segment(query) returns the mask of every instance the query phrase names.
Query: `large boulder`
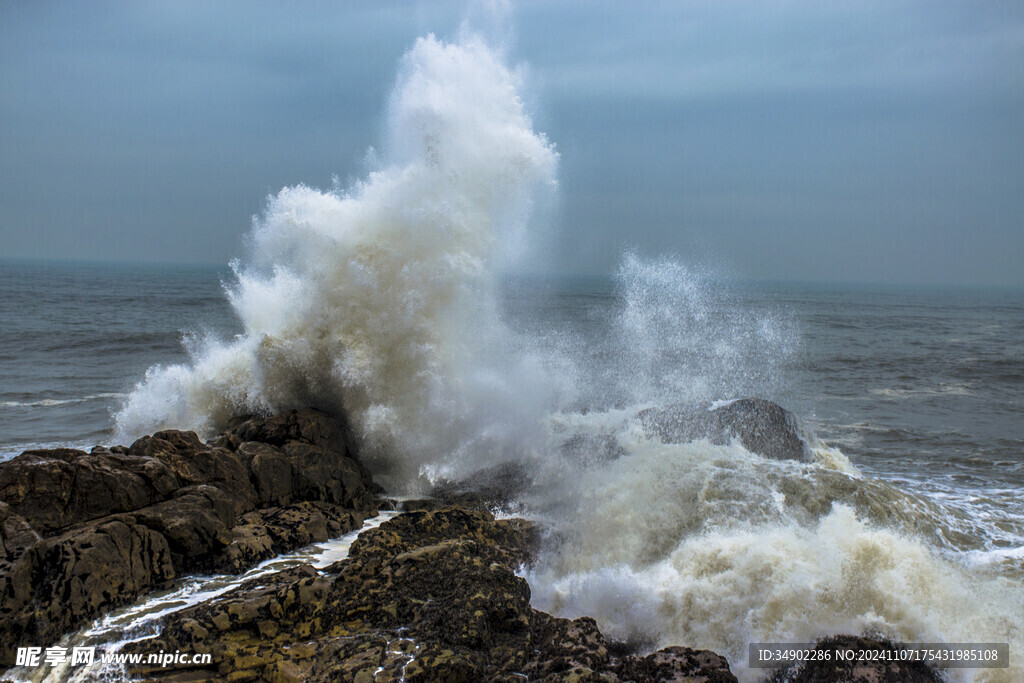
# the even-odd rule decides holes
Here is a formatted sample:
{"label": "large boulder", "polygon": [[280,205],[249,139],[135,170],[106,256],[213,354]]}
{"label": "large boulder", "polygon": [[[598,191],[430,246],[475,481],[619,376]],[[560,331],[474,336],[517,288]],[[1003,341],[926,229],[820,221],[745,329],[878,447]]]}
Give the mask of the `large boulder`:
{"label": "large boulder", "polygon": [[279,448],[261,442],[250,441],[239,444],[236,452],[247,464],[249,475],[257,497],[257,501],[260,506],[275,505],[285,505],[291,502],[294,487],[293,482],[294,472],[292,462]]}
{"label": "large boulder", "polygon": [[228,546],[232,539],[230,532],[236,521],[235,503],[228,494],[214,486],[202,484],[181,488],[172,499],[134,511],[130,516],[147,527],[159,532],[166,540],[170,548],[174,565],[179,573],[209,570],[217,553]]}
{"label": "large boulder", "polygon": [[371,490],[369,473],[356,461],[344,456],[341,452],[329,450],[323,447],[297,441],[290,441],[284,445],[282,450],[292,467],[291,479],[295,498],[302,500],[320,500],[348,507],[364,509],[372,505],[373,497]]}
{"label": "large boulder", "polygon": [[829,654],[810,658],[805,662],[774,671],[771,680],[792,683],[817,683],[821,681],[831,681],[857,683],[939,683],[947,679],[925,662],[908,660],[902,656],[898,644],[882,639],[862,636],[839,635],[821,639],[814,645],[814,652]]}
{"label": "large boulder", "polygon": [[9,505],[12,511],[25,518],[36,531],[42,534],[51,534],[75,524],[119,512],[129,511],[166,499],[181,485],[167,464],[151,458],[111,453],[90,454],[72,449],[29,450],[0,465],[0,500]]}
{"label": "large boulder", "polygon": [[0,584],[3,588],[3,602],[0,608],[0,639],[5,665],[11,665],[14,645],[50,643],[71,628],[94,619],[112,607],[121,604],[147,590],[166,585],[175,575],[167,542],[162,535],[130,520],[113,520],[70,531],[41,540],[12,567],[0,575]]}
{"label": "large boulder", "polygon": [[710,406],[692,406],[678,405],[665,408],[652,408],[641,411],[637,416],[646,430],[666,443],[684,443],[699,439],[707,439],[713,443],[724,444],[736,439],[747,449],[768,458],[807,461],[811,459],[810,449],[802,435],[796,415],[770,400],[756,398],[748,398]]}
{"label": "large boulder", "polygon": [[165,430],[150,436],[144,436],[130,446],[128,454],[149,457],[163,464],[175,475],[179,487],[198,485],[208,485],[216,487],[229,494],[237,511],[241,512],[254,508],[257,496],[247,467],[235,453],[223,448],[215,448],[201,442],[195,433],[172,430]]}
{"label": "large boulder", "polygon": [[340,453],[349,457],[355,457],[356,448],[352,432],[344,416],[336,416],[311,408],[286,411],[267,417],[237,418],[225,433],[237,436],[240,442],[255,441],[281,447],[291,441],[297,441]]}

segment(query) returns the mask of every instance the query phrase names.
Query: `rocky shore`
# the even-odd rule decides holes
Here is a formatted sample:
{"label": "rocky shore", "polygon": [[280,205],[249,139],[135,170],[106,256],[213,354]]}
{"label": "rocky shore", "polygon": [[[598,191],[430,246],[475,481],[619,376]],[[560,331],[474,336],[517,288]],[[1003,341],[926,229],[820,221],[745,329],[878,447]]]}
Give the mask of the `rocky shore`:
{"label": "rocky shore", "polygon": [[112,609],[186,574],[201,572],[238,573],[263,559],[358,528],[366,517],[375,514],[375,486],[354,455],[345,423],[322,413],[304,409],[264,419],[240,421],[211,443],[203,443],[194,432],[165,431],[141,438],[129,447],[96,448],[90,453],[68,449],[28,451],[0,465],[0,667],[13,665],[17,646],[44,646]]}
{"label": "rocky shore", "polygon": [[[710,651],[673,646],[653,652],[632,652],[625,644],[608,641],[589,616],[568,621],[531,608],[529,586],[516,570],[532,562],[541,531],[521,518],[496,520],[487,508],[491,493],[447,487],[378,527],[360,534],[346,559],[319,570],[307,564],[249,581],[222,595],[168,615],[158,636],[128,644],[125,651],[210,653],[209,666],[132,667],[131,677],[159,681],[730,681],[736,680],[725,658]],[[381,505],[381,491],[361,464],[345,420],[307,408],[264,418],[236,419],[222,435],[204,444],[194,432],[165,431],[141,438],[128,447],[28,451],[0,466],[0,667],[12,667],[18,646],[47,646],[116,607],[192,573],[240,573],[267,558],[356,529]],[[776,672],[786,680],[938,680],[932,671],[879,667]]]}
{"label": "rocky shore", "polygon": [[225,675],[233,680],[372,681],[568,681],[673,680],[735,681],[725,659],[711,652],[672,647],[646,656],[623,654],[604,638],[591,618],[560,619],[530,608],[530,587],[514,570],[529,559],[535,531],[521,520],[496,520],[488,511],[451,507],[405,513],[360,536],[351,549],[349,558],[327,568],[322,574],[307,566],[281,572],[269,580],[262,579],[211,602],[177,612],[169,619],[161,636],[131,645],[137,651],[212,652],[215,664],[207,670],[169,672],[156,666],[137,672],[157,680],[180,681]]}

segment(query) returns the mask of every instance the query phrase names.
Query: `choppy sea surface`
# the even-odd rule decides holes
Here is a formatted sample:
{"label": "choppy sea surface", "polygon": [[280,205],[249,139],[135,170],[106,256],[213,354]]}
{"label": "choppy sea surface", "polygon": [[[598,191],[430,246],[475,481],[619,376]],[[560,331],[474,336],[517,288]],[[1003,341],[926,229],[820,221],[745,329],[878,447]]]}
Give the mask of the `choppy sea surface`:
{"label": "choppy sea surface", "polygon": [[[803,283],[733,283],[714,314],[725,318],[760,307],[774,316],[785,315],[799,333],[797,352],[786,355],[773,398],[805,418],[823,439],[841,448],[855,463],[883,475],[966,491],[1004,487],[1024,491],[1024,291]],[[6,261],[0,263],[0,417],[0,454],[5,458],[34,446],[107,444],[112,436],[112,414],[151,365],[186,361],[187,341],[210,334],[227,337],[241,330],[221,286],[232,279],[227,267]],[[505,312],[512,325],[553,337],[571,334],[585,346],[612,334],[619,301],[612,282],[601,278],[547,279],[506,281]]]}
{"label": "choppy sea surface", "polygon": [[[748,393],[769,388],[772,398],[798,414],[824,442],[837,447],[860,469],[935,497],[1024,517],[1024,291],[837,284],[717,282],[715,297],[699,291],[704,339],[693,328],[693,301],[685,304],[689,359],[661,357],[655,362],[714,365],[717,339],[747,317],[783,324],[791,338],[771,365],[769,382],[762,375]],[[241,330],[222,288],[233,279],[230,269],[196,266],[7,261],[0,264],[0,425],[0,457],[7,458],[29,448],[107,444],[114,438],[112,417],[149,366],[187,361],[189,343],[210,336],[228,338]],[[601,368],[609,346],[620,341],[621,291],[607,278],[517,278],[504,281],[504,313],[510,326],[557,345],[574,345],[590,367]],[[724,400],[745,396],[742,377],[716,372],[717,388],[697,371],[701,396]],[[607,376],[597,373],[585,394],[590,408],[609,408],[623,402]],[[1024,540],[1011,533],[1001,545],[1024,562]],[[742,373],[765,375],[764,358],[753,358],[755,368]],[[753,356],[778,349],[743,349]]]}

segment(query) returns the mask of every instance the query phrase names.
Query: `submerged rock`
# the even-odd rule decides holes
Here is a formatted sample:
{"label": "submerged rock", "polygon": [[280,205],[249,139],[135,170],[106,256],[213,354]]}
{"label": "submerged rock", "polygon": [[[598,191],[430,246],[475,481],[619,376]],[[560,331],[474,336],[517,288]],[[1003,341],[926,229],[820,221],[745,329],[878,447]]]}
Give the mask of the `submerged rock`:
{"label": "submerged rock", "polygon": [[133,673],[168,682],[206,677],[245,681],[504,681],[525,680],[564,681],[735,681],[724,658],[710,652],[671,647],[646,656],[613,654],[621,649],[606,641],[591,618],[559,619],[530,608],[530,587],[515,571],[532,556],[538,533],[525,520],[497,520],[486,510],[449,507],[405,513],[359,536],[351,548],[349,557],[320,573],[307,565],[257,579],[213,600],[170,615],[161,636],[130,645],[131,652],[176,651],[212,653],[212,664],[206,669],[139,667]]}
{"label": "submerged rock", "polygon": [[471,509],[505,509],[513,505],[532,483],[528,468],[521,463],[511,462],[475,471],[459,480],[444,479],[437,481],[428,493],[428,498],[408,500],[403,503],[403,509],[408,510],[434,509],[454,505]]}
{"label": "submerged rock", "polygon": [[[927,664],[917,661],[901,661],[898,652],[898,645],[888,641],[869,637],[842,635],[822,639],[815,644],[815,651],[830,652],[829,660],[812,661],[778,670],[773,673],[770,679],[771,683],[815,683],[827,681],[841,683],[940,683],[946,679],[938,672]],[[847,651],[851,659],[836,657],[837,651]],[[863,659],[865,653],[878,653],[871,662]]]}
{"label": "submerged rock", "polygon": [[810,449],[801,434],[796,415],[775,403],[762,398],[736,400],[716,407],[673,406],[668,408],[652,408],[639,412],[638,417],[647,432],[667,443],[684,443],[703,438],[717,444],[725,444],[736,438],[750,451],[769,458],[807,461],[811,459]]}
{"label": "submerged rock", "polygon": [[321,412],[308,409],[241,421],[208,445],[193,432],[168,430],[140,438],[129,447],[95,448],[92,453],[70,449],[28,451],[0,465],[0,665],[11,666],[17,646],[46,646],[64,633],[188,572],[240,572],[266,558],[358,528],[367,515],[374,513],[376,488],[365,469],[358,463],[346,422]]}

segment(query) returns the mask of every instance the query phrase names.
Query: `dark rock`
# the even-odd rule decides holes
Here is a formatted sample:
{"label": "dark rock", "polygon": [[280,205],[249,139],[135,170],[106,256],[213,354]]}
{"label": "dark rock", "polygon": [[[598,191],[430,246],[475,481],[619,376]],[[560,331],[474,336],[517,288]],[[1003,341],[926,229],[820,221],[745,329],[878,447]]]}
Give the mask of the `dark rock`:
{"label": "dark rock", "polygon": [[0,561],[12,562],[23,556],[27,550],[34,546],[40,539],[39,534],[35,532],[24,518],[11,511],[10,506],[6,503],[0,502]]}
{"label": "dark rock", "polygon": [[257,522],[246,521],[251,516],[259,513],[249,513],[243,517],[243,523],[237,525],[230,530],[230,542],[213,561],[213,571],[220,573],[237,574],[256,564],[277,554],[273,540],[265,526]]}
{"label": "dark rock", "polygon": [[628,657],[615,669],[621,680],[649,681],[661,681],[667,683],[726,683],[737,680],[732,673],[725,658],[708,650],[695,650],[683,647],[669,647],[643,657]]}
{"label": "dark rock", "polygon": [[[454,508],[406,513],[358,536],[347,559],[329,567],[325,575],[303,566],[251,581],[211,601],[172,614],[160,636],[128,646],[129,652],[188,651],[212,653],[213,665],[205,669],[177,670],[176,675],[200,674],[233,680],[386,681],[512,681],[517,680],[574,681],[667,680],[734,681],[725,659],[708,652],[673,647],[645,656],[613,654],[592,619],[563,620],[531,609],[529,584],[514,572],[532,551],[537,531],[525,520],[495,520],[488,511]],[[158,680],[167,670],[139,666],[132,672]]]}
{"label": "dark rock", "polygon": [[795,415],[773,402],[763,399],[741,399],[713,409],[707,407],[675,406],[667,408],[652,408],[639,412],[638,417],[646,430],[667,443],[684,443],[703,438],[717,444],[725,444],[736,438],[750,451],[769,458],[807,461],[811,459],[810,449],[801,435],[799,425]]}
{"label": "dark rock", "polygon": [[360,534],[350,548],[349,557],[362,560],[395,556],[419,548],[455,538],[469,538],[482,542],[484,557],[492,561],[499,561],[511,567],[517,567],[528,562],[533,555],[539,535],[535,526],[522,519],[514,519],[495,521],[493,515],[484,510],[451,507],[440,510],[407,512],[396,517],[379,527]]}
{"label": "dark rock", "polygon": [[135,511],[132,517],[140,523],[162,534],[166,539],[171,551],[175,567],[182,573],[210,570],[213,560],[211,556],[225,549],[233,540],[230,530],[235,524],[235,502],[220,489],[209,485],[188,486],[178,491],[173,499]]}
{"label": "dark rock", "polygon": [[44,535],[55,533],[73,524],[98,518],[113,513],[129,511],[165,499],[179,487],[175,476],[167,466],[155,459],[112,453],[89,454],[69,449],[57,449],[50,451],[28,451],[0,465],[0,499],[8,504],[14,512],[24,517],[37,532]]}
{"label": "dark rock", "polygon": [[283,450],[292,466],[292,480],[297,499],[320,500],[358,509],[364,509],[372,506],[373,496],[367,484],[370,475],[354,460],[339,452],[297,441],[285,443]]}
{"label": "dark rock", "polygon": [[532,482],[527,470],[522,464],[512,462],[480,470],[460,480],[444,480],[437,483],[429,493],[429,497],[403,502],[403,510],[428,510],[455,505],[466,508],[477,509],[489,509],[504,508],[515,502],[521,493],[528,489]]}
{"label": "dark rock", "polygon": [[231,451],[235,451],[241,445],[242,441],[236,434],[224,433],[212,439],[207,443],[214,448],[223,448]]}
{"label": "dark rock", "polygon": [[131,454],[151,457],[165,464],[174,474],[182,487],[201,484],[215,486],[230,494],[237,512],[243,512],[256,506],[256,492],[251,483],[246,467],[235,454],[225,449],[213,448],[201,442],[194,432],[167,430],[138,439],[128,450]]}
{"label": "dark rock", "polygon": [[291,502],[293,487],[293,467],[290,459],[278,448],[260,442],[244,442],[236,451],[247,463],[250,478],[255,489],[258,503],[262,505],[285,505]]}
{"label": "dark rock", "polygon": [[350,456],[355,455],[346,424],[324,413],[305,409],[266,419],[251,419],[235,425],[250,437],[265,436],[277,444],[245,443],[232,431],[206,445],[194,432],[167,430],[139,439],[129,447],[94,448],[92,453],[69,449],[28,451],[0,465],[0,661],[10,666],[17,645],[47,645],[61,634],[186,572],[240,572],[268,557],[348,532],[359,525],[374,508],[374,486],[364,468]]}
{"label": "dark rock", "polygon": [[363,513],[320,501],[305,501],[296,504],[279,508],[267,508],[247,513],[231,531],[231,542],[213,561],[213,570],[225,573],[238,573],[258,562],[291,550],[341,536],[361,526],[365,518]]}
{"label": "dark rock", "polygon": [[310,408],[299,410],[293,410],[262,418],[257,417],[239,421],[228,429],[227,433],[237,435],[242,442],[249,441],[256,441],[280,447],[291,441],[298,441],[353,457],[356,450],[351,430],[343,417],[330,415],[324,412]]}
{"label": "dark rock", "polygon": [[36,554],[30,551],[41,541],[39,536],[28,524],[25,519],[13,513],[7,504],[0,502],[0,586],[0,638],[5,639],[19,628],[25,628],[26,622],[24,611],[32,599],[37,562]]}
{"label": "dark rock", "polygon": [[166,585],[174,576],[170,553],[165,538],[142,525],[112,520],[83,529],[68,531],[37,543],[16,570],[7,572],[0,580],[5,586],[3,607],[0,611],[0,640],[7,665],[11,664],[12,646],[18,643],[49,643],[71,628],[95,618],[110,608],[123,604],[146,590]]}
{"label": "dark rock", "polygon": [[[935,669],[920,661],[901,661],[897,651],[898,645],[889,641],[869,637],[842,635],[820,639],[815,646],[815,651],[829,651],[831,656],[826,660],[806,662],[775,671],[770,680],[774,683],[823,683],[828,682],[851,683],[939,683],[945,679]],[[862,652],[877,652],[883,654],[873,661],[854,660]],[[838,661],[835,652],[840,650],[851,651],[851,658]]]}
{"label": "dark rock", "polygon": [[129,454],[140,456],[157,457],[161,455],[187,455],[202,451],[209,450],[208,446],[201,441],[196,433],[192,431],[164,430],[149,436],[144,436],[135,441],[129,448]]}
{"label": "dark rock", "polygon": [[536,618],[537,648],[546,654],[543,658],[530,663],[526,670],[530,678],[542,680],[555,675],[571,671],[579,672],[600,670],[606,668],[611,658],[608,645],[593,619],[589,617],[583,617],[573,620],[555,618],[545,614]]}

